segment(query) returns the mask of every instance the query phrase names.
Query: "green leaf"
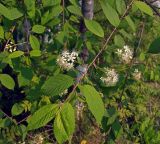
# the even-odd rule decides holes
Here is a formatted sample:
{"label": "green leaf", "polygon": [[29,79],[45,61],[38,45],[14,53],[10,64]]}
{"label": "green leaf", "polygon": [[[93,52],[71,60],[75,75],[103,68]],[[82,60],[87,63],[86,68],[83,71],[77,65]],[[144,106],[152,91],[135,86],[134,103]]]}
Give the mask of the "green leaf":
{"label": "green leaf", "polygon": [[113,107],[109,107],[111,108],[107,109],[107,112],[106,110],[104,115],[106,115],[104,116],[108,118],[106,126],[107,125],[108,126],[113,124],[115,121],[118,115],[116,109]]}
{"label": "green leaf", "polygon": [[132,20],[129,15],[125,17],[126,20],[128,24],[132,29],[134,31],[136,31],[135,25],[133,21]]}
{"label": "green leaf", "polygon": [[15,86],[15,83],[13,79],[10,75],[6,74],[0,74],[0,81],[2,85],[9,89],[13,90]]}
{"label": "green leaf", "polygon": [[125,42],[121,35],[115,35],[114,40],[115,45],[119,47],[123,47],[125,44]]}
{"label": "green leaf", "polygon": [[82,15],[81,11],[79,7],[74,5],[70,5],[72,6],[68,6],[67,8],[69,11],[70,12],[73,14],[80,16],[82,16]]}
{"label": "green leaf", "polygon": [[105,110],[104,105],[102,99],[100,95],[96,90],[95,88],[89,85],[83,85],[85,86],[80,86],[80,90],[83,95],[85,96],[86,100],[87,103],[90,110],[96,119],[99,124],[101,123],[102,118],[104,115]]}
{"label": "green leaf", "polygon": [[2,15],[10,20],[14,20],[19,18],[23,16],[23,14],[16,8],[8,8],[1,4],[0,5],[0,14],[2,14]]}
{"label": "green leaf", "polygon": [[62,6],[58,5],[56,5],[56,7],[55,5],[51,11],[47,10],[49,11],[46,12],[44,14],[41,18],[41,24],[43,25],[51,21],[52,19],[53,21],[53,18],[58,16],[63,10]]}
{"label": "green leaf", "polygon": [[34,35],[30,35],[29,41],[30,41],[31,46],[33,50],[39,50],[40,48],[40,44],[38,40]]}
{"label": "green leaf", "polygon": [[76,6],[80,5],[79,4],[77,0],[69,0],[70,2],[71,3]]}
{"label": "green leaf", "polygon": [[31,19],[32,18],[35,16],[35,0],[24,0],[24,3],[27,9],[27,13]]}
{"label": "green leaf", "polygon": [[109,4],[105,1],[103,0],[98,1],[100,2],[102,9],[105,15],[108,20],[113,26],[118,27],[120,22],[120,20],[118,15],[115,9],[114,9],[109,5],[111,4]]}
{"label": "green leaf", "polygon": [[122,128],[118,120],[116,120],[112,125],[112,129],[115,137],[117,138],[121,136],[122,132]]}
{"label": "green leaf", "polygon": [[55,96],[61,94],[63,92],[65,92],[63,91],[67,89],[72,85],[73,85],[74,82],[72,77],[66,75],[60,74],[58,74],[58,75],[50,77],[49,77],[48,81],[47,79],[46,81],[42,87],[42,90],[44,94],[51,96]]}
{"label": "green leaf", "polygon": [[120,12],[118,13],[122,15],[122,13],[123,15],[126,9],[126,5],[124,0],[116,0],[116,6],[118,12]]}
{"label": "green leaf", "polygon": [[134,3],[136,6],[137,7],[143,12],[151,16],[153,16],[153,12],[151,8],[144,2],[140,1],[134,1]]}
{"label": "green leaf", "polygon": [[160,37],[156,39],[151,43],[151,45],[149,47],[148,53],[151,53],[156,54],[160,53]]}
{"label": "green leaf", "polygon": [[20,51],[16,51],[12,53],[9,55],[9,58],[13,59],[11,58],[16,58],[21,56],[24,55],[24,52]]}
{"label": "green leaf", "polygon": [[45,27],[41,25],[35,25],[32,27],[32,31],[39,34],[44,33],[45,29]]}
{"label": "green leaf", "polygon": [[16,116],[20,114],[24,111],[24,108],[20,105],[22,104],[15,103],[12,108],[11,111],[12,115],[15,116]]}
{"label": "green leaf", "polygon": [[24,0],[24,3],[28,11],[30,11],[34,8],[32,7],[35,7],[35,0]]}
{"label": "green leaf", "polygon": [[49,17],[48,19],[49,15],[49,10],[46,12],[45,12],[41,18],[41,24],[43,25],[50,21]]}
{"label": "green leaf", "polygon": [[2,26],[0,26],[0,39],[4,39],[4,31]]}
{"label": "green leaf", "polygon": [[37,129],[44,126],[54,118],[58,110],[58,105],[56,104],[48,104],[50,105],[46,105],[41,108],[37,111],[27,120],[28,124],[27,130],[30,130]]}
{"label": "green leaf", "polygon": [[18,84],[20,87],[29,85],[31,81],[32,80],[30,80],[26,78],[20,74],[18,76]]}
{"label": "green leaf", "polygon": [[95,34],[96,35],[100,37],[104,37],[104,32],[100,24],[97,22],[93,20],[86,20],[85,18],[85,24],[88,30]]}
{"label": "green leaf", "polygon": [[37,57],[41,56],[41,51],[39,50],[34,50],[30,51],[30,56],[33,57]]}
{"label": "green leaf", "polygon": [[0,14],[9,19],[10,19],[10,13],[7,7],[6,7],[0,3]]}
{"label": "green leaf", "polygon": [[16,8],[12,8],[9,10],[10,14],[10,20],[14,20],[19,18],[23,16],[23,14]]}
{"label": "green leaf", "polygon": [[52,19],[54,18],[52,17],[55,17],[59,15],[63,10],[62,6],[58,5],[56,6],[54,6],[49,16],[50,21]]}
{"label": "green leaf", "polygon": [[12,122],[7,116],[6,118],[0,119],[0,128],[5,128],[9,127],[12,123]]}
{"label": "green leaf", "polygon": [[72,106],[70,105],[72,104],[67,103],[65,104],[64,104],[60,110],[60,111],[57,115],[54,122],[54,133],[57,140],[59,144],[61,144],[65,142],[65,141],[69,139],[69,138],[73,133],[75,129],[75,119],[74,110]]}
{"label": "green leaf", "polygon": [[61,1],[62,0],[42,0],[43,7],[50,7],[56,5],[60,5]]}
{"label": "green leaf", "polygon": [[144,52],[141,52],[139,56],[139,60],[142,61],[144,61],[146,56]]}

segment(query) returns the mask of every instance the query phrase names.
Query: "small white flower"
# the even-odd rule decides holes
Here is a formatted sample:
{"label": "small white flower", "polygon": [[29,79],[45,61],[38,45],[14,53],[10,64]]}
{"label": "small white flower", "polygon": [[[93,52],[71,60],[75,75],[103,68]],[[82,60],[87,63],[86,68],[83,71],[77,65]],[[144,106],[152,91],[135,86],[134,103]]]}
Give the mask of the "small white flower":
{"label": "small white flower", "polygon": [[117,49],[117,52],[116,52],[119,58],[121,58],[122,61],[127,64],[130,63],[133,57],[133,51],[126,45],[122,48],[124,49]]}
{"label": "small white flower", "polygon": [[115,86],[118,81],[119,77],[116,71],[114,70],[116,69],[105,68],[105,76],[100,78],[102,81],[106,86]]}
{"label": "small white flower", "polygon": [[13,52],[12,49],[7,50],[11,53]]}
{"label": "small white flower", "polygon": [[65,57],[69,56],[71,54],[69,52],[65,50],[65,51],[62,52],[62,56]]}
{"label": "small white flower", "polygon": [[78,53],[74,51],[70,53],[71,52],[65,51],[63,51],[60,56],[59,56],[57,60],[57,64],[62,68],[66,70],[69,70],[73,68],[74,66],[74,64],[78,56]]}
{"label": "small white flower", "polygon": [[141,71],[140,71],[137,69],[135,69],[132,75],[133,75],[134,79],[136,80],[140,80],[142,75]]}
{"label": "small white flower", "polygon": [[116,51],[117,55],[121,55],[123,51],[121,50],[123,49],[117,49],[117,53]]}
{"label": "small white flower", "polygon": [[71,56],[76,57],[78,57],[78,53],[74,51],[71,53]]}
{"label": "small white flower", "polygon": [[68,93],[68,89],[65,89],[67,90],[63,90],[65,91],[60,94],[59,94],[62,98],[62,96],[67,94]]}
{"label": "small white flower", "polygon": [[140,70],[136,69],[135,68],[134,73],[138,73],[139,71]]}

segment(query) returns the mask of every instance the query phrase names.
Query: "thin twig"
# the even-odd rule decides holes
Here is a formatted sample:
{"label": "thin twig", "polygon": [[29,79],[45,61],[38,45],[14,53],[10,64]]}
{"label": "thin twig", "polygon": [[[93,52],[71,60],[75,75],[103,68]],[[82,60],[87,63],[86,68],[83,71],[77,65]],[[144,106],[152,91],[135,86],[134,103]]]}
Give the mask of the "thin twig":
{"label": "thin twig", "polygon": [[17,122],[17,124],[21,124],[23,122],[29,117],[30,117],[30,115],[26,117],[21,120],[22,121]]}
{"label": "thin twig", "polygon": [[16,120],[12,120],[14,119],[6,113],[1,109],[0,110],[4,115],[6,117],[11,120],[11,121],[17,125],[17,121]]}
{"label": "thin twig", "polygon": [[21,43],[13,44],[13,46],[17,46],[26,44],[28,42],[23,42]]}
{"label": "thin twig", "polygon": [[13,33],[15,29],[15,25],[11,28],[9,37],[4,47],[4,49],[5,49],[9,42],[10,42],[12,34]]}

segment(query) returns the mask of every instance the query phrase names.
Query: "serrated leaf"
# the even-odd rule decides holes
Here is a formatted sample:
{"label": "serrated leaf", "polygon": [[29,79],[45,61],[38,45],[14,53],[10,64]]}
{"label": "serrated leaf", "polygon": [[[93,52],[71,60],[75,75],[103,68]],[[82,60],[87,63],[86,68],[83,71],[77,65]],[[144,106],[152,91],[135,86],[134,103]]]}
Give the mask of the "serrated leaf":
{"label": "serrated leaf", "polygon": [[12,108],[11,111],[12,115],[15,116],[16,116],[20,114],[24,111],[24,108],[20,105],[22,104],[15,103]]}
{"label": "serrated leaf", "polygon": [[95,88],[89,85],[83,85],[85,86],[80,86],[80,90],[83,95],[85,96],[86,100],[87,103],[90,110],[96,119],[99,124],[101,123],[102,118],[104,115],[105,110],[104,105],[102,99],[100,95],[96,90]]}
{"label": "serrated leaf", "polygon": [[29,118],[27,121],[28,123],[27,130],[30,130],[37,129],[44,126],[54,118],[56,113],[57,113],[58,109],[58,105],[56,104],[50,104],[45,106],[44,106],[37,111],[30,117]]}
{"label": "serrated leaf", "polygon": [[32,27],[32,31],[39,34],[44,33],[45,29],[45,27],[41,25],[35,25]]}
{"label": "serrated leaf", "polygon": [[51,96],[55,96],[61,94],[63,92],[65,92],[63,91],[67,89],[72,85],[73,85],[74,82],[72,77],[66,75],[60,74],[58,74],[58,75],[50,77],[49,77],[48,81],[47,79],[46,81],[42,87],[42,90],[44,94]]}
{"label": "serrated leaf", "polygon": [[9,55],[9,58],[13,59],[11,58],[16,58],[21,56],[24,55],[24,52],[20,51],[16,51],[12,53]]}
{"label": "serrated leaf", "polygon": [[156,54],[160,53],[160,37],[156,39],[151,43],[151,45],[149,47],[148,53],[151,53]]}
{"label": "serrated leaf", "polygon": [[38,40],[34,35],[30,35],[29,41],[30,41],[31,46],[33,50],[39,50],[40,48],[40,44]]}
{"label": "serrated leaf", "polygon": [[153,12],[151,8],[144,2],[140,1],[134,1],[134,3],[136,6],[137,7],[143,12],[151,16],[153,16]]}
{"label": "serrated leaf", "polygon": [[115,9],[114,9],[109,5],[111,4],[109,4],[105,1],[103,0],[98,1],[100,2],[102,9],[105,15],[108,20],[113,26],[118,27],[120,22],[120,20],[118,15]]}
{"label": "serrated leaf", "polygon": [[88,30],[90,31],[96,35],[100,37],[104,37],[104,32],[100,24],[97,22],[93,20],[89,20],[85,19],[85,24]]}
{"label": "serrated leaf", "polygon": [[60,111],[57,115],[54,122],[54,133],[56,138],[59,143],[60,144],[61,144],[67,140],[68,140],[71,135],[73,134],[75,127],[75,119],[74,110],[72,106],[70,105],[72,104],[67,103],[65,104],[64,104],[60,110]]}
{"label": "serrated leaf", "polygon": [[13,79],[10,75],[6,74],[0,74],[0,81],[2,85],[9,89],[13,90],[15,86],[15,83]]}

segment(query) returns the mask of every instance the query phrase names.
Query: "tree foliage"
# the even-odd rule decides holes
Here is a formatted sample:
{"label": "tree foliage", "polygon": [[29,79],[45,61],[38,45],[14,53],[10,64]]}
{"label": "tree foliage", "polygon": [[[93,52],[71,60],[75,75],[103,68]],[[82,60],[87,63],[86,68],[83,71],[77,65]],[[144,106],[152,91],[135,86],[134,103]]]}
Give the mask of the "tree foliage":
{"label": "tree foliage", "polygon": [[[85,142],[92,143],[139,143],[156,144],[160,143],[160,121],[159,102],[160,65],[159,61],[160,43],[160,25],[159,10],[154,2],[135,0],[64,0],[1,0],[0,5],[0,143],[19,143],[23,142],[30,143],[57,143],[62,144],[66,142],[71,143],[81,143]],[[96,131],[96,140],[87,138]]]}

